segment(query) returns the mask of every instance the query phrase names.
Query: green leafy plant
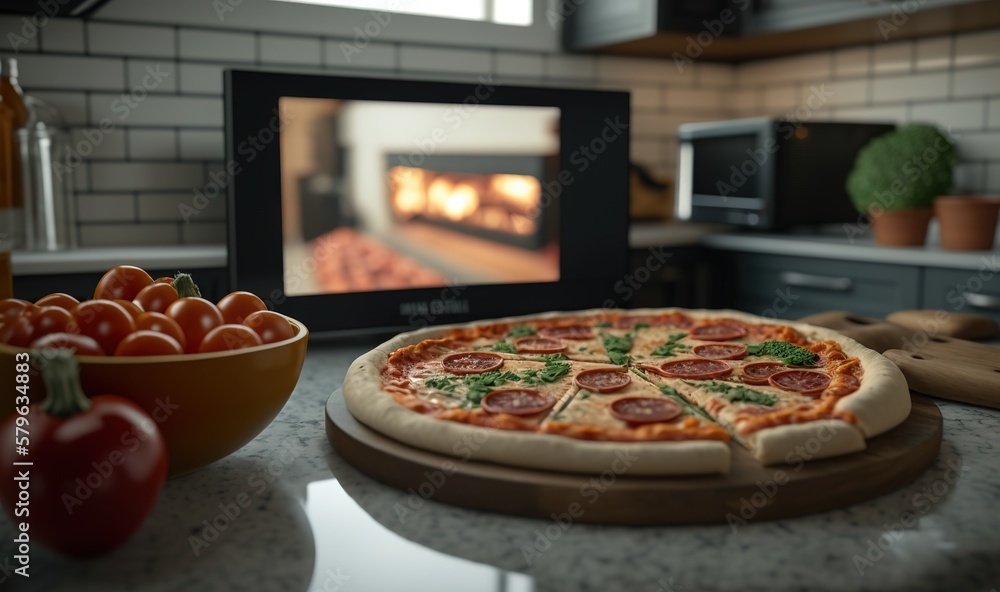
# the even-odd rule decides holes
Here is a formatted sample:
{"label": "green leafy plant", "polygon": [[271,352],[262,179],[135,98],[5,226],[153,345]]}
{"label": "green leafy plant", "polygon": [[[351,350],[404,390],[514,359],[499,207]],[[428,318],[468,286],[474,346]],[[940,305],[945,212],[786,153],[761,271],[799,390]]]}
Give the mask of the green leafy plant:
{"label": "green leafy plant", "polygon": [[951,186],[953,170],[956,160],[956,152],[953,142],[935,126],[923,124],[911,124],[874,138],[859,151],[852,170],[847,179],[846,188],[855,207],[859,212],[869,213],[880,208],[884,210],[911,210],[931,207],[935,197],[948,192]]}

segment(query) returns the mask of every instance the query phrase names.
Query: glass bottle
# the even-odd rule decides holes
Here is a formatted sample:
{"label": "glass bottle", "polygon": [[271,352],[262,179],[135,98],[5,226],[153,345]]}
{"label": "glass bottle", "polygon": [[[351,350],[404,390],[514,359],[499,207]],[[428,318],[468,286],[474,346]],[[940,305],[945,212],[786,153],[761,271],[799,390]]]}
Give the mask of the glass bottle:
{"label": "glass bottle", "polygon": [[17,81],[17,63],[15,58],[0,59],[0,298],[8,298],[13,296],[11,263],[10,256],[14,241],[14,233],[18,226],[17,221],[19,215],[23,210],[23,182],[20,158],[20,148],[14,130],[24,127],[28,120],[28,111],[23,98],[23,93]]}

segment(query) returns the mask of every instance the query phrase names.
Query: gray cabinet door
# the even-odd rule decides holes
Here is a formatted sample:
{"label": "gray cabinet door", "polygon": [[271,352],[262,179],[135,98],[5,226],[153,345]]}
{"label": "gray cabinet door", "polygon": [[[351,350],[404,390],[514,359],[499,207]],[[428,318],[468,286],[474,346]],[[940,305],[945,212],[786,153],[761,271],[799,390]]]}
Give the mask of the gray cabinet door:
{"label": "gray cabinet door", "polygon": [[771,317],[793,319],[820,312],[832,310],[845,310],[868,316],[881,317],[901,309],[918,308],[920,296],[920,270],[915,267],[875,263],[849,262],[815,258],[753,254],[744,254],[736,256],[736,301],[738,307],[751,313]]}
{"label": "gray cabinet door", "polygon": [[1000,322],[1000,261],[1000,257],[994,256],[992,261],[984,259],[984,264],[977,270],[960,270],[933,268],[926,268],[923,290],[923,308],[953,312],[985,314]]}

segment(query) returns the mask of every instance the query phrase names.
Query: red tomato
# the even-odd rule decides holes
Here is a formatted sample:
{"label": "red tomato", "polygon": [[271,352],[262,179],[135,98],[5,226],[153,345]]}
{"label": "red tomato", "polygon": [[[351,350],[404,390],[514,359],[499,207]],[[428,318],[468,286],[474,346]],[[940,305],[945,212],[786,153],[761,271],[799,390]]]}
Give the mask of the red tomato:
{"label": "red tomato", "polygon": [[272,343],[292,338],[295,334],[291,324],[280,314],[270,311],[257,311],[251,314],[244,320],[243,325],[251,328],[261,337],[263,344]]}
{"label": "red tomato", "polygon": [[[136,404],[118,395],[100,394],[88,400],[80,387],[76,360],[69,353],[53,356],[42,371],[47,393],[44,403],[27,405],[27,397],[17,399],[18,413],[10,413],[0,427],[0,438],[11,445],[0,447],[0,502],[13,523],[30,520],[30,538],[57,551],[75,556],[93,556],[108,552],[126,541],[138,528],[154,506],[167,476],[168,462],[166,443],[152,418]],[[26,467],[14,465],[18,461],[30,462],[30,518],[15,516],[22,481],[15,480]],[[25,435],[17,427],[31,429],[27,455],[18,455],[14,443]],[[60,411],[58,416],[48,412],[56,409]]]}
{"label": "red tomato", "polygon": [[102,356],[106,355],[98,343],[92,338],[85,335],[66,333],[52,333],[39,339],[34,339],[29,346],[33,349],[62,348],[73,350],[76,355],[87,356]]}
{"label": "red tomato", "polygon": [[241,324],[247,316],[254,312],[266,310],[266,306],[260,298],[250,292],[240,291],[229,293],[218,302],[218,307],[226,323],[231,324]]}
{"label": "red tomato", "polygon": [[112,268],[100,280],[94,292],[94,299],[119,300],[117,299],[133,300],[141,289],[153,283],[152,278],[143,270],[134,266],[123,265]]}
{"label": "red tomato", "polygon": [[0,343],[6,344],[17,347],[27,347],[30,342],[34,327],[29,316],[17,316],[4,319],[3,325],[0,329]]}
{"label": "red tomato", "polygon": [[52,293],[37,300],[35,304],[40,307],[51,306],[62,308],[70,312],[80,302],[75,298],[69,294],[61,293]]}
{"label": "red tomato", "polygon": [[130,317],[134,320],[141,314],[145,311],[138,305],[133,302],[128,300],[117,299],[113,301],[120,305],[129,313]]}
{"label": "red tomato", "polygon": [[154,283],[159,284],[167,284],[169,285],[173,283],[174,278],[172,277],[166,276],[165,276],[157,278],[154,282]]}
{"label": "red tomato", "polygon": [[169,336],[175,339],[180,345],[182,349],[186,349],[186,338],[183,331],[178,323],[164,314],[156,312],[143,312],[135,321],[137,331],[142,330],[155,331]]}
{"label": "red tomato", "polygon": [[251,329],[243,325],[231,324],[224,324],[213,329],[203,339],[197,352],[202,353],[233,350],[254,347],[264,344],[259,335]]}
{"label": "red tomato", "polygon": [[0,300],[0,318],[4,317],[20,315],[33,304],[23,300],[11,298],[6,299]]}
{"label": "red tomato", "polygon": [[155,283],[142,289],[137,295],[134,300],[135,304],[139,305],[143,311],[163,313],[168,306],[178,299],[178,293],[171,285],[163,283]]}
{"label": "red tomato", "polygon": [[41,307],[41,309],[29,317],[33,328],[31,339],[33,341],[52,333],[59,333],[76,332],[76,325],[73,317],[71,313],[65,309],[54,306]]}
{"label": "red tomato", "polygon": [[72,313],[81,333],[93,338],[105,352],[114,352],[121,340],[135,329],[134,322],[132,318],[125,308],[112,300],[90,300],[82,303],[76,307]]}
{"label": "red tomato", "polygon": [[166,309],[165,314],[179,324],[185,335],[186,341],[185,353],[196,353],[202,340],[208,332],[224,323],[222,315],[214,304],[202,298],[194,297],[179,298]]}
{"label": "red tomato", "polygon": [[124,338],[119,344],[114,352],[114,356],[146,356],[169,355],[179,355],[184,353],[182,348],[178,341],[165,334],[148,330],[137,330]]}

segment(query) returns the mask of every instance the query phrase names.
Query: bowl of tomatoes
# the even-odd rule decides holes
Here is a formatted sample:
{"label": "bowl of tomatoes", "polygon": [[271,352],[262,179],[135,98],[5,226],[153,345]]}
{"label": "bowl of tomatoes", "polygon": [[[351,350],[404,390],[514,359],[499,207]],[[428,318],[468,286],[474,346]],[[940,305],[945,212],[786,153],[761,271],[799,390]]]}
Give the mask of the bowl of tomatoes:
{"label": "bowl of tomatoes", "polygon": [[[268,309],[258,297],[247,292],[232,292],[215,303],[203,298],[190,275],[153,279],[143,269],[118,265],[101,279],[91,300],[79,301],[66,294],[50,294],[33,303],[15,299],[0,300],[0,384],[15,385],[15,355],[28,352],[32,360],[26,388],[32,402],[44,400],[44,388],[38,370],[54,347],[73,349],[79,362],[81,383],[88,398],[107,393],[122,396],[138,404],[153,418],[168,444],[170,477],[191,473],[236,451],[266,428],[286,403],[296,385],[305,357],[309,331],[302,323]],[[16,393],[7,388],[2,415],[12,412]]]}

